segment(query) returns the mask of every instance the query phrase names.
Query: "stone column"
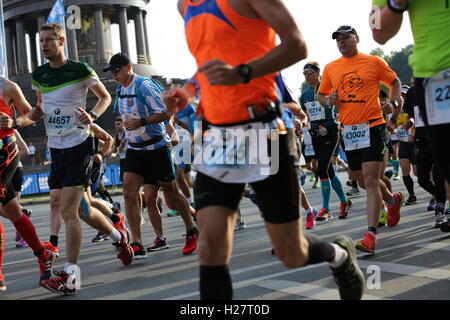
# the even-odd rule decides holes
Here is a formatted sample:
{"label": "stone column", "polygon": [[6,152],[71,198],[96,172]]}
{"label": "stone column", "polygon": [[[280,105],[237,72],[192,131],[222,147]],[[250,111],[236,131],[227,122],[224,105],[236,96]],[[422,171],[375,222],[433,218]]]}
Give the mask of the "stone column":
{"label": "stone column", "polygon": [[146,54],[145,45],[144,28],[143,23],[142,10],[140,9],[139,8],[135,16],[135,26],[137,53],[137,59],[139,64],[146,64]]}
{"label": "stone column", "polygon": [[119,24],[120,34],[121,48],[121,52],[126,54],[130,56],[129,44],[128,33],[128,28],[127,7],[129,6],[121,6],[118,8],[119,16]]}
{"label": "stone column", "polygon": [[5,33],[6,49],[8,70],[8,76],[10,77],[15,75],[16,73],[16,69],[14,51],[14,42],[13,33],[12,29],[9,24],[5,23]]}
{"label": "stone column", "polygon": [[95,6],[94,9],[95,31],[96,36],[97,58],[97,63],[102,64],[107,63],[107,61],[105,49],[105,44],[103,28],[103,19],[102,8],[99,6]]}
{"label": "stone column", "polygon": [[78,61],[78,52],[77,48],[76,31],[77,30],[73,29],[66,28],[66,41],[68,48],[69,58],[74,60],[77,61]]}
{"label": "stone column", "polygon": [[148,33],[146,15],[147,17],[147,11],[143,11],[143,18],[144,36],[145,40],[146,56],[147,64],[151,64],[151,60],[149,46],[149,40]]}
{"label": "stone column", "polygon": [[25,37],[24,26],[24,22],[22,17],[18,17],[16,21],[15,22],[16,32],[17,50],[18,70],[18,74],[28,73],[27,59],[26,42]]}
{"label": "stone column", "polygon": [[[37,24],[38,28],[38,32],[40,32],[40,26],[46,22],[46,15],[47,13],[43,11],[42,11],[38,13]],[[41,65],[45,63],[45,59],[42,54],[40,44],[38,49],[40,52],[40,57],[41,55],[40,63]]]}
{"label": "stone column", "polygon": [[30,41],[30,46],[31,60],[31,64],[32,72],[38,65],[38,59],[36,41],[36,29],[30,29],[28,35],[29,33]]}

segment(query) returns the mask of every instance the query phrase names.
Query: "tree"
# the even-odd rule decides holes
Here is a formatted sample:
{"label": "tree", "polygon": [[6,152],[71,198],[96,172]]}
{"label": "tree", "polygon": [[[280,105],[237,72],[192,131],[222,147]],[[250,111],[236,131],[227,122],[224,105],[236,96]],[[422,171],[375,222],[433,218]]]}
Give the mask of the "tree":
{"label": "tree", "polygon": [[385,54],[382,48],[378,48],[374,49],[370,52],[371,55],[378,56],[384,59],[389,65],[397,74],[398,78],[401,80],[402,84],[406,84],[410,85],[410,81],[412,76],[412,70],[409,65],[408,61],[409,57],[412,53],[413,49],[413,44],[407,46],[399,51],[393,51],[389,54]]}

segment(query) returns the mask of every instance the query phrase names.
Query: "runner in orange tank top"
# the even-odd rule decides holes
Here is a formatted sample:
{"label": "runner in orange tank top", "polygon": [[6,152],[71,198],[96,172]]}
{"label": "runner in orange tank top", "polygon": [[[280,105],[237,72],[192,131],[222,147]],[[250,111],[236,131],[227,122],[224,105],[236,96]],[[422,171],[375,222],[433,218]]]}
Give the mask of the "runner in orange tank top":
{"label": "runner in orange tank top", "polygon": [[[30,219],[22,212],[21,207],[16,197],[11,183],[11,179],[18,166],[19,159],[18,155],[19,153],[14,137],[14,129],[35,123],[28,118],[28,114],[32,108],[26,100],[20,88],[16,83],[0,77],[0,153],[2,160],[0,163],[0,192],[1,214],[12,222],[18,232],[33,251],[34,255],[38,257],[40,272],[40,277],[50,277],[52,266],[56,259],[57,255],[43,247],[38,237],[34,226]],[[1,264],[3,257],[3,251],[5,238],[0,225],[0,290],[7,290],[1,270]],[[22,115],[14,120],[12,117],[12,104],[16,107]]]}
{"label": "runner in orange tank top", "polygon": [[[299,213],[299,187],[296,156],[289,152],[287,135],[279,117],[280,113],[274,102],[278,103],[275,79],[276,73],[306,57],[307,51],[306,44],[291,15],[281,0],[180,0],[178,8],[185,21],[186,37],[190,51],[196,60],[198,69],[196,76],[201,92],[200,102],[205,120],[210,123],[203,133],[203,149],[212,151],[214,155],[227,153],[227,164],[213,159],[212,164],[202,162],[194,164],[198,172],[194,191],[199,227],[200,299],[224,300],[232,299],[233,294],[228,265],[231,255],[236,212],[246,183],[250,184],[255,191],[262,210],[267,229],[277,256],[287,267],[293,268],[325,261],[330,262],[342,299],[360,299],[364,289],[364,277],[357,264],[351,239],[341,236],[332,245],[312,236],[303,236],[301,219]],[[232,164],[228,162],[229,150],[226,146],[232,142],[232,150],[248,149],[245,142],[228,141],[228,133],[236,135],[238,129],[246,135],[251,130],[263,132],[262,138],[256,141],[250,139],[250,144],[267,153],[269,141],[279,141],[279,149],[271,148],[272,164],[278,162],[275,172],[263,174],[256,169],[263,165],[250,163],[245,156],[245,163],[237,162],[239,155],[232,154]],[[164,98],[168,113],[173,113],[184,107],[195,94],[192,85],[170,90]],[[225,141],[225,146],[207,141],[215,129]],[[274,128],[278,134],[268,136],[268,128]],[[275,42],[276,33],[282,41],[278,46]]]}

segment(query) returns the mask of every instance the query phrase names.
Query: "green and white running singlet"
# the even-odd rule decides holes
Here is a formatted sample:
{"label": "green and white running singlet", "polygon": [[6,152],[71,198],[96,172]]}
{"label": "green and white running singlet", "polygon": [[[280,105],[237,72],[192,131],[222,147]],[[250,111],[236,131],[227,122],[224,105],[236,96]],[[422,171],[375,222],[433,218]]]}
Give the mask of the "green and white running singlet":
{"label": "green and white running singlet", "polygon": [[79,145],[87,139],[89,135],[89,127],[78,122],[79,113],[76,107],[86,108],[86,100],[88,89],[98,83],[99,79],[95,71],[85,63],[74,61],[69,59],[65,65],[59,68],[52,68],[48,63],[38,67],[32,74],[32,88],[42,94],[43,104],[44,120],[48,137],[48,147],[58,149],[63,149],[73,147]]}
{"label": "green and white running singlet", "polygon": [[[413,53],[408,60],[413,72],[415,78],[425,78],[430,77],[450,67],[450,0],[409,0],[409,6],[408,11],[415,44]],[[387,5],[387,0],[373,0],[373,5],[382,8]]]}

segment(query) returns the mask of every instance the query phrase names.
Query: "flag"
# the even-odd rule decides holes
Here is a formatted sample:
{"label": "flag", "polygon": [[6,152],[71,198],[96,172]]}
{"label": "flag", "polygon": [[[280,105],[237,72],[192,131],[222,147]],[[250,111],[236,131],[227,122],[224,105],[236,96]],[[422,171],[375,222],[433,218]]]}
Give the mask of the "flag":
{"label": "flag", "polygon": [[0,76],[6,78],[7,78],[7,63],[6,52],[6,48],[5,43],[6,45],[4,27],[3,6],[2,1],[0,0]]}
{"label": "flag", "polygon": [[[66,12],[64,7],[63,0],[56,0],[56,1],[46,21],[47,24],[52,23],[57,23],[63,26],[65,32],[65,20]],[[66,57],[68,57],[67,36],[66,37],[66,43],[64,47],[64,49]]]}

